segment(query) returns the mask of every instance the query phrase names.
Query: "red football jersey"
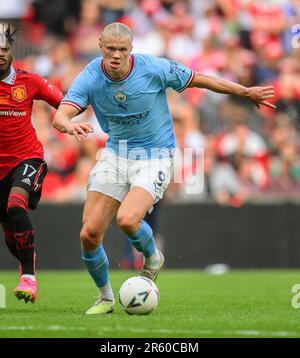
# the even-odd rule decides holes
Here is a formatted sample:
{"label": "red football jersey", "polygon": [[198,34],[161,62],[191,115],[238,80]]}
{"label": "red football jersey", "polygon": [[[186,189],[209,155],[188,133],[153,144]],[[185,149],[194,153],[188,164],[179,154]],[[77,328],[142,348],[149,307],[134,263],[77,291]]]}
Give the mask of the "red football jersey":
{"label": "red football jersey", "polygon": [[31,119],[33,100],[43,100],[54,107],[58,107],[62,97],[62,93],[56,88],[51,85],[43,78],[36,74],[12,69],[10,75],[3,80],[0,80],[0,180],[6,176],[14,167],[24,160],[32,158],[39,158],[43,159],[44,153],[42,145],[37,138],[35,130],[32,124]]}

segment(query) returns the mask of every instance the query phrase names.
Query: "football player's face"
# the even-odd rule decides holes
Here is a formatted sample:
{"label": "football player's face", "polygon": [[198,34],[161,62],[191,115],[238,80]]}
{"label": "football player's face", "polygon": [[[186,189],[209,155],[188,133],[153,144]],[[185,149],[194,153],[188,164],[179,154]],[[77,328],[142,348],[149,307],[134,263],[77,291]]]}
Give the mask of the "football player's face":
{"label": "football player's face", "polygon": [[0,78],[2,78],[2,79],[6,77],[10,70],[10,67],[12,63],[13,57],[12,46],[7,41],[6,43],[2,43],[0,46]]}
{"label": "football player's face", "polygon": [[130,36],[121,37],[117,36],[110,35],[106,35],[100,39],[99,45],[103,56],[103,61],[106,69],[109,73],[118,77],[121,75],[126,75],[129,69],[130,60],[129,60],[132,47],[132,41]]}

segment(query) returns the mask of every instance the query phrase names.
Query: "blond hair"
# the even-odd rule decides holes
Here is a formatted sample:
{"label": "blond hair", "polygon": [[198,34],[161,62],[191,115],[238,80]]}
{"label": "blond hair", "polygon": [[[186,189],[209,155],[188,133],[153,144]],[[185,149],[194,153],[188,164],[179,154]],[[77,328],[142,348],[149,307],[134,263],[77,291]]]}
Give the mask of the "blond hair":
{"label": "blond hair", "polygon": [[132,33],[129,27],[123,24],[118,22],[114,22],[106,26],[103,30],[100,36],[100,40],[102,40],[105,36],[109,35],[117,37],[130,37],[131,41],[133,37],[132,34]]}

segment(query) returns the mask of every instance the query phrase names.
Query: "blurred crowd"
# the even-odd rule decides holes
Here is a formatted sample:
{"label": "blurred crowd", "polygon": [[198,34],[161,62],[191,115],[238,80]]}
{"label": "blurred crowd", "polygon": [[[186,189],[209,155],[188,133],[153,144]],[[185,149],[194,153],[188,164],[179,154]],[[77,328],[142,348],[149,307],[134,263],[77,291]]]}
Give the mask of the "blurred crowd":
{"label": "blurred crowd", "polygon": [[[272,102],[278,107],[276,111],[266,108],[257,108],[247,101],[233,96],[227,96],[206,90],[188,89],[181,95],[171,90],[168,95],[179,152],[184,153],[184,148],[192,148],[192,159],[175,161],[175,173],[181,173],[181,182],[172,180],[164,199],[174,202],[216,201],[222,205],[240,206],[247,202],[261,202],[279,200],[297,200],[300,196],[300,0],[99,0],[0,0],[0,17],[19,28],[15,50],[16,57],[15,66],[38,73],[66,92],[75,77],[87,63],[99,55],[98,41],[99,35],[104,26],[114,21],[123,22],[131,28],[134,35],[133,52],[167,57],[181,62],[197,71],[234,81],[246,86],[265,85],[275,85],[276,97]],[[79,145],[72,137],[61,134],[53,129],[51,123],[53,112],[45,103],[37,102],[34,107],[33,122],[39,137],[44,145],[49,172],[44,185],[43,200],[54,202],[84,201],[88,174],[107,138],[99,126],[91,109],[82,114],[80,118],[88,121],[95,127],[95,133]],[[187,189],[195,176],[205,176],[196,194]]]}

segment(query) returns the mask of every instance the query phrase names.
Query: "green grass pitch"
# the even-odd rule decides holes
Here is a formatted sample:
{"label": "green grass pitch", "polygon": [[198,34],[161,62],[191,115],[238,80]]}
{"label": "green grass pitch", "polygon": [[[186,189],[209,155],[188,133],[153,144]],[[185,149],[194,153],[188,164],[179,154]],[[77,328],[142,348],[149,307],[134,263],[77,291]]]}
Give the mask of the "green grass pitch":
{"label": "green grass pitch", "polygon": [[[86,271],[38,271],[39,292],[36,304],[18,302],[11,292],[17,284],[18,272],[0,271],[0,284],[5,285],[7,302],[5,309],[0,309],[0,337],[101,337],[105,338],[120,337],[161,337],[165,338],[174,337],[178,338],[201,337],[300,337],[300,310],[292,307],[291,302],[293,295],[292,286],[300,282],[300,271],[275,271],[257,271],[234,271],[218,276],[210,275],[202,271],[190,270],[173,271],[167,269],[161,273],[157,282],[160,292],[160,300],[158,308],[149,316],[128,316],[117,301],[115,313],[103,316],[88,316],[83,313],[93,304],[97,291]],[[135,274],[134,272],[112,271],[110,277],[116,296],[119,288],[125,279]]]}

